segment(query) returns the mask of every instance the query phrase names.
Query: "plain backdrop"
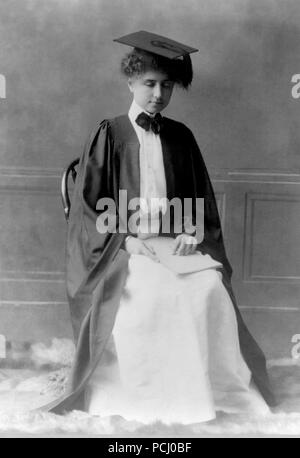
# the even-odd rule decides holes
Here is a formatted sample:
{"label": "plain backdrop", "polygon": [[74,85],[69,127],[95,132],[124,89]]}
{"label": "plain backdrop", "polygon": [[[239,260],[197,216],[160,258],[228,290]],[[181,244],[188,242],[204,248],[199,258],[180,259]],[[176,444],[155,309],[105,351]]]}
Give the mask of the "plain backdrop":
{"label": "plain backdrop", "polygon": [[299,113],[300,102],[291,97],[291,76],[299,72],[300,5],[298,0],[36,0],[0,0],[0,73],[5,75],[7,82],[7,100],[0,100],[0,166],[60,167],[80,152],[88,132],[101,120],[127,111],[131,97],[119,70],[120,60],[127,49],[112,39],[137,30],[148,30],[170,37],[199,49],[198,53],[192,56],[195,74],[193,86],[189,92],[178,90],[174,95],[167,114],[187,123],[193,130],[204,152],[209,166],[218,168],[258,168],[288,170],[299,169],[300,122]]}

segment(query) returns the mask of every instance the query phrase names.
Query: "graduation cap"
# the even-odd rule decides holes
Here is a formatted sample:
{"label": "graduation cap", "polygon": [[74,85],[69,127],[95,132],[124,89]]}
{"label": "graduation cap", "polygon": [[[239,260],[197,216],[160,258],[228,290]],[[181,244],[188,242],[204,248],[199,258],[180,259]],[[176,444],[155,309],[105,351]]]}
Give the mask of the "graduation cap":
{"label": "graduation cap", "polygon": [[113,41],[144,50],[157,55],[165,57],[171,59],[175,59],[182,56],[183,57],[198,51],[199,50],[170,39],[156,34],[145,31],[138,31],[113,40]]}

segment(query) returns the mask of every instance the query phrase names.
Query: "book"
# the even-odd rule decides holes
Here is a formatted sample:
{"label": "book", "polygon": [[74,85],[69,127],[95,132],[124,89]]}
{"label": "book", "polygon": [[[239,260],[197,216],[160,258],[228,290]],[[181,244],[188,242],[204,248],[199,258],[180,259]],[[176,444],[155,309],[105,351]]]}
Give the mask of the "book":
{"label": "book", "polygon": [[177,274],[186,274],[209,269],[214,269],[222,267],[221,263],[215,260],[208,254],[203,254],[198,251],[189,255],[179,255],[173,254],[174,244],[174,238],[166,237],[156,236],[158,237],[153,237],[143,240],[143,242],[154,250],[159,261],[166,267]]}

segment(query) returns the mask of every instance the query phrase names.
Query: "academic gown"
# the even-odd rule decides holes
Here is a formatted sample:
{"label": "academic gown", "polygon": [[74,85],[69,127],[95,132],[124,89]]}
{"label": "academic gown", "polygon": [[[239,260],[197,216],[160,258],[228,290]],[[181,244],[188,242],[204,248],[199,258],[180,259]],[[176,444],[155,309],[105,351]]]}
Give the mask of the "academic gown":
{"label": "academic gown", "polygon": [[[77,346],[75,358],[65,394],[44,408],[55,413],[61,413],[75,409],[84,410],[85,389],[92,374],[99,362],[112,332],[127,274],[129,254],[124,250],[124,240],[129,233],[108,233],[102,234],[97,231],[96,224],[99,213],[96,209],[97,201],[104,196],[114,199],[118,210],[119,190],[127,190],[128,200],[140,197],[139,141],[127,114],[112,119],[103,121],[91,135],[86,145],[79,164],[68,225],[67,250],[67,291],[74,334]],[[216,260],[222,263],[222,280],[231,298],[236,314],[241,352],[252,374],[252,378],[268,405],[276,405],[267,374],[265,357],[244,323],[236,303],[231,284],[232,269],[226,255],[219,216],[213,190],[205,164],[193,134],[184,124],[164,117],[164,123],[160,134],[166,180],[167,198],[204,198],[204,239],[196,248],[204,254],[209,254]],[[170,233],[166,236],[176,237],[171,223]],[[127,215],[129,219],[133,212],[129,210]]]}

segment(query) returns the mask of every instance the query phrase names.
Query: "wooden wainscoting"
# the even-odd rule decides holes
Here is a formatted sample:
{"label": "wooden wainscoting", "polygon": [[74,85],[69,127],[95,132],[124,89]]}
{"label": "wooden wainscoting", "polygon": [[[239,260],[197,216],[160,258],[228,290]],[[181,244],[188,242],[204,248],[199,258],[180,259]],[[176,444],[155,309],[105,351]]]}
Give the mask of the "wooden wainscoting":
{"label": "wooden wainscoting", "polygon": [[248,171],[222,171],[213,174],[213,181],[222,218],[228,255],[234,269],[233,283],[238,302],[246,322],[268,356],[272,358],[291,357],[292,336],[300,332],[300,174],[292,173]]}
{"label": "wooden wainscoting", "polygon": [[50,341],[52,337],[72,337],[68,308],[65,295],[64,272],[64,252],[66,225],[63,214],[60,195],[60,181],[61,171],[54,169],[32,169],[7,168],[0,170],[0,321],[0,332],[9,340],[31,341],[33,340]]}

